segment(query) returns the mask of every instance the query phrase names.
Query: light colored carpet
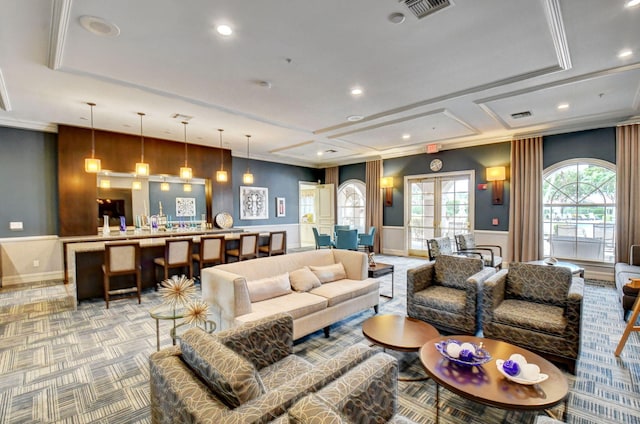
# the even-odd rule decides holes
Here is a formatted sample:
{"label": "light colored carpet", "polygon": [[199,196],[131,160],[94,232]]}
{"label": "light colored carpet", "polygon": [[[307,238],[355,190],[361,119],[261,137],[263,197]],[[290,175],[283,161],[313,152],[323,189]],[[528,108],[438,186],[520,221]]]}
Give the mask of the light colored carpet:
{"label": "light colored carpet", "polygon": [[[156,327],[148,312],[150,308],[162,302],[155,291],[144,292],[142,305],[131,299],[114,302],[107,311],[102,300],[84,301],[75,311],[60,282],[43,282],[22,287],[0,289],[0,423],[149,423],[148,355],[156,350]],[[568,414],[568,423],[640,423],[640,342],[637,333],[632,334],[620,358],[612,356],[625,325],[613,285],[591,281],[586,285],[581,354],[575,377],[568,375],[571,387]],[[505,411],[468,401],[442,389],[440,424],[473,423],[533,423],[536,414]],[[297,341],[294,348],[297,353],[316,363],[330,357],[352,343],[365,341],[361,331],[362,322],[374,314],[368,310],[332,326],[331,337],[325,340],[321,331]],[[401,413],[420,423],[433,423],[435,419],[434,383],[428,382],[399,382]],[[378,255],[378,261],[395,264],[395,299],[381,298],[380,313],[405,314],[406,270],[425,262],[420,259]],[[403,373],[419,375],[422,371],[416,354],[393,354],[399,359]],[[161,322],[161,340],[163,347],[171,344],[168,322]],[[382,277],[381,293],[390,294],[391,276]]]}

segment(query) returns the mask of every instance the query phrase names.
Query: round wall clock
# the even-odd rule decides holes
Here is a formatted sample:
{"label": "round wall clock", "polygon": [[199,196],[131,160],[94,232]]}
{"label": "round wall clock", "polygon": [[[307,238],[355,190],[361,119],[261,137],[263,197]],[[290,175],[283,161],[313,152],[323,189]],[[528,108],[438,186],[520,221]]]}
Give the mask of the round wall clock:
{"label": "round wall clock", "polygon": [[442,169],[443,164],[442,160],[438,159],[433,159],[430,163],[430,167],[431,171],[436,172]]}

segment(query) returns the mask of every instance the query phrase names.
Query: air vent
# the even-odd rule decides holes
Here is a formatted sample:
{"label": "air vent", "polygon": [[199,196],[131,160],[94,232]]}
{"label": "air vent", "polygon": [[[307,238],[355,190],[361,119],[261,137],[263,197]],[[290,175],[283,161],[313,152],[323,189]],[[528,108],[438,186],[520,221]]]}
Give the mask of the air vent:
{"label": "air vent", "polygon": [[402,0],[405,4],[417,18],[421,19],[422,18],[445,8],[451,5],[451,2],[448,0]]}
{"label": "air vent", "polygon": [[176,119],[180,121],[187,121],[187,122],[194,118],[192,117],[194,116],[190,116],[178,113],[175,113],[171,115],[171,118]]}
{"label": "air vent", "polygon": [[329,149],[324,152],[326,153],[337,153],[337,150],[333,149]]}
{"label": "air vent", "polygon": [[510,114],[513,119],[519,119],[527,117],[529,117],[533,114],[529,111],[526,111],[522,112]]}

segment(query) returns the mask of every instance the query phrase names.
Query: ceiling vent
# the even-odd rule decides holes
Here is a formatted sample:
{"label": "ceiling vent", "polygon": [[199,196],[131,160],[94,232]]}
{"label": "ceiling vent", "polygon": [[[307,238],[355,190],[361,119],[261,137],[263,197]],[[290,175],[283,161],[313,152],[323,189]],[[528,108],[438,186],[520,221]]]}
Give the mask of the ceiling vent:
{"label": "ceiling vent", "polygon": [[405,4],[418,19],[422,18],[445,8],[451,5],[451,1],[447,0],[402,0]]}
{"label": "ceiling vent", "polygon": [[175,113],[171,115],[171,118],[176,119],[182,121],[187,121],[187,122],[194,118],[191,116],[183,114],[177,113]]}
{"label": "ceiling vent", "polygon": [[510,114],[513,119],[519,119],[527,117],[529,117],[533,114],[529,111],[526,111],[522,112]]}

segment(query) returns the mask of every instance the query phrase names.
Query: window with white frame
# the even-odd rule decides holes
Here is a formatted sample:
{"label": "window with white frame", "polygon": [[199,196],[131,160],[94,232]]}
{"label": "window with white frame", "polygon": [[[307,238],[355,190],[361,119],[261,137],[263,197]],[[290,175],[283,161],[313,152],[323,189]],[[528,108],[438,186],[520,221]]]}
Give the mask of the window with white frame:
{"label": "window with white frame", "polygon": [[349,180],[340,185],[338,189],[337,200],[337,223],[340,225],[348,225],[360,232],[365,232],[365,212],[366,186],[361,180]]}
{"label": "window with white frame", "polygon": [[544,171],[543,193],[544,255],[564,259],[603,262],[614,262],[615,253],[616,179],[615,165],[605,161],[594,159],[571,159],[554,165]]}

